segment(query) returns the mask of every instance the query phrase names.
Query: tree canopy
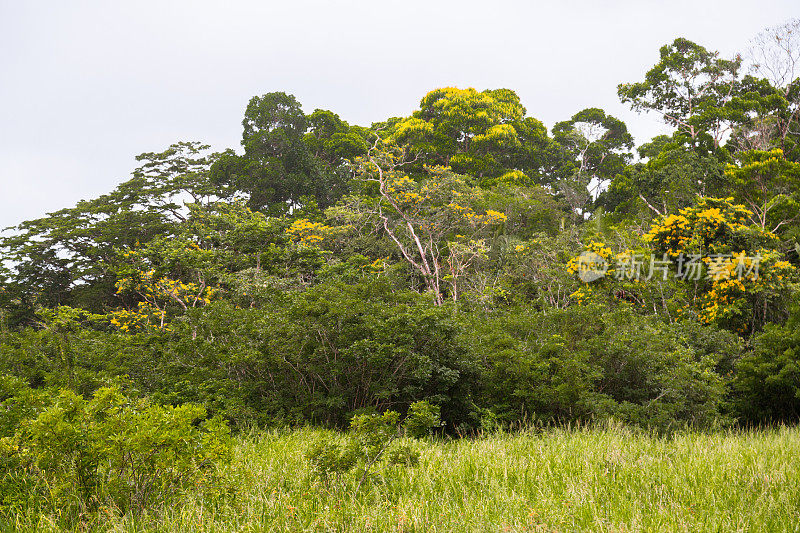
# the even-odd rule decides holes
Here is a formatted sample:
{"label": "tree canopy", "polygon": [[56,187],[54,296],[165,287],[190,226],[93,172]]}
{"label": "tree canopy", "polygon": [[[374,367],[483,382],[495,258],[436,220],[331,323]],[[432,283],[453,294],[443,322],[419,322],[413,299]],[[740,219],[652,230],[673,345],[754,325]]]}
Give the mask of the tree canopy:
{"label": "tree canopy", "polygon": [[754,52],[729,58],[681,37],[664,45],[641,81],[619,85],[619,98],[637,111],[658,113],[673,131],[636,145],[624,121],[597,107],[581,109],[548,128],[528,112],[511,89],[439,88],[425,94],[410,116],[386,118],[369,126],[352,126],[332,111],[316,109],[307,114],[294,96],[279,91],[252,97],[243,114],[241,147],[216,153],[200,142],[182,142],[136,157],[141,166],[112,192],[13,227],[0,240],[0,428],[16,427],[24,412],[46,415],[59,402],[118,389],[160,405],[197,404],[237,426],[317,423],[343,427],[353,416],[407,410],[424,400],[441,413],[445,431],[454,434],[489,426],[612,418],[665,432],[680,426],[798,421],[797,328],[800,318],[800,156],[798,130],[797,22],[765,31],[754,43]]}

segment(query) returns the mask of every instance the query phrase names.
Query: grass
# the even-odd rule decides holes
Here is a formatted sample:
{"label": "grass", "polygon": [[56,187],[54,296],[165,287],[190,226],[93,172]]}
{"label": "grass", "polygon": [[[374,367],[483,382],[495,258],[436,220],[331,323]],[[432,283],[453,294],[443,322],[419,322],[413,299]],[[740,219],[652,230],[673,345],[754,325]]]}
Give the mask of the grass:
{"label": "grass", "polygon": [[[608,429],[560,429],[491,435],[484,438],[420,443],[422,454],[418,467],[397,469],[354,492],[357,479],[347,478],[325,484],[312,476],[302,454],[308,443],[325,433],[319,429],[256,433],[238,439],[234,460],[227,472],[233,494],[219,496],[190,495],[183,504],[148,512],[135,518],[110,516],[85,526],[92,529],[119,531],[422,531],[488,532],[515,531],[722,531],[800,531],[800,428],[788,428],[748,432],[680,433],[665,439],[613,426]],[[18,517],[16,528],[41,531],[57,529],[54,516]]]}

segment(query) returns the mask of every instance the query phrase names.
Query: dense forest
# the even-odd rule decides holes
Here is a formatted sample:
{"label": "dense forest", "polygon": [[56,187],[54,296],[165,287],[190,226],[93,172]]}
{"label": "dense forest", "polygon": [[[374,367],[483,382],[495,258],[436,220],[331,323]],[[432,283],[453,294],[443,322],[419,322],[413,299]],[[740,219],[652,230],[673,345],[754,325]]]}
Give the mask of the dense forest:
{"label": "dense forest", "polygon": [[[596,107],[580,110],[548,130],[510,89],[441,88],[424,95],[414,113],[365,126],[350,125],[331,110],[306,112],[293,95],[276,91],[251,98],[244,113],[241,149],[213,152],[204,143],[179,141],[160,152],[142,153],[132,177],[109,193],[5,230],[0,245],[0,517],[19,509],[73,509],[77,520],[111,501],[118,512],[166,501],[174,487],[197,486],[224,492],[231,483],[209,466],[230,461],[232,433],[310,425],[354,431],[356,449],[325,441],[307,453],[313,471],[324,474],[363,465],[355,495],[401,424],[407,435],[437,434],[451,438],[504,428],[616,423],[661,435],[685,428],[710,429],[796,424],[800,413],[800,22],[793,21],[760,33],[747,54],[728,58],[681,37],[660,48],[657,63],[638,80],[618,85],[618,97],[635,111],[658,115],[673,131],[636,147],[624,122]],[[392,457],[419,460],[402,447]]]}
{"label": "dense forest", "polygon": [[[623,121],[597,108],[583,109],[548,129],[530,113],[512,89],[440,88],[425,94],[410,117],[392,117],[367,127],[351,125],[327,109],[306,113],[294,96],[278,91],[251,98],[244,113],[241,151],[213,152],[201,142],[177,142],[163,151],[138,155],[139,168],[112,192],[8,229],[0,241],[0,464],[5,505],[26,498],[20,479],[35,480],[37,472],[98,471],[80,442],[88,435],[124,433],[144,449],[171,434],[172,445],[205,438],[204,462],[223,453],[228,431],[307,425],[344,429],[353,418],[424,410],[440,434],[455,436],[495,428],[614,420],[661,433],[680,428],[745,427],[797,422],[800,415],[800,51],[800,24],[793,22],[761,33],[749,54],[728,58],[681,37],[660,48],[658,60],[640,79],[618,85],[619,98],[635,111],[658,114],[673,131],[636,147]],[[85,495],[94,490],[91,479],[77,480]]]}
{"label": "dense forest", "polygon": [[310,423],[342,427],[355,413],[404,410],[420,399],[440,407],[447,432],[455,433],[489,425],[615,418],[647,427],[795,422],[800,414],[800,313],[797,288],[800,247],[800,84],[796,24],[790,24],[764,32],[749,57],[726,58],[682,37],[662,47],[656,64],[637,81],[618,85],[619,98],[637,111],[659,114],[674,130],[637,147],[623,122],[597,108],[583,109],[548,129],[529,113],[513,90],[435,89],[424,96],[410,117],[393,117],[367,127],[350,125],[332,111],[318,109],[306,114],[293,96],[278,91],[251,98],[243,116],[242,150],[213,153],[200,142],[178,142],[161,152],[139,154],[140,167],[111,193],[12,227],[0,241],[4,260],[0,278],[0,365],[3,402],[35,391],[42,402],[63,388],[84,396],[110,384],[161,405],[198,404],[237,427]]}

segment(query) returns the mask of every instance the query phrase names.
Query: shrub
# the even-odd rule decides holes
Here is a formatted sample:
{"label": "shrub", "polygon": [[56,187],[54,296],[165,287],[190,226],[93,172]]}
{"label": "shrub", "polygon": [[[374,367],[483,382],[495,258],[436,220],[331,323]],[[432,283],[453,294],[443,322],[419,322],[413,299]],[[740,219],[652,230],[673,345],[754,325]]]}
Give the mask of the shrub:
{"label": "shrub", "polygon": [[381,412],[390,409],[402,410],[416,401],[427,400],[440,406],[448,422],[465,418],[470,408],[469,390],[474,382],[476,366],[458,340],[458,325],[449,310],[431,305],[427,297],[408,291],[395,292],[380,280],[352,285],[328,283],[286,295],[286,301],[272,309],[237,309],[223,303],[213,304],[197,312],[185,330],[179,330],[165,358],[170,362],[164,373],[175,377],[169,386],[174,392],[181,386],[191,394],[170,397],[170,401],[197,401],[215,408],[244,425],[253,420],[263,424],[309,422],[344,428],[354,414],[370,409]]}
{"label": "shrub", "polygon": [[741,359],[736,366],[736,374],[731,387],[731,413],[745,423],[751,424],[766,423],[797,423],[800,418],[800,306],[797,306],[787,324],[783,325],[767,325],[763,333],[755,339],[753,351]]}
{"label": "shrub", "polygon": [[102,387],[89,400],[64,389],[33,417],[23,421],[13,437],[5,437],[0,445],[1,479],[25,479],[29,492],[24,499],[19,493],[7,503],[18,506],[23,499],[30,505],[58,509],[61,516],[70,521],[104,507],[122,513],[168,504],[190,487],[211,488],[220,480],[218,467],[230,459],[231,441],[227,425],[219,418],[206,419],[206,409],[197,405],[160,406],[126,397],[118,388]]}
{"label": "shrub", "polygon": [[476,326],[475,347],[484,351],[486,360],[481,405],[493,411],[500,421],[507,423],[527,419],[550,422],[613,417],[629,423],[663,429],[682,424],[711,425],[718,416],[724,392],[724,380],[716,370],[729,366],[741,349],[735,335],[714,328],[684,323],[667,323],[656,317],[644,317],[627,310],[610,312],[589,306],[581,306],[545,313],[530,314],[516,310]]}
{"label": "shrub", "polygon": [[419,462],[419,453],[412,444],[414,439],[427,435],[435,428],[442,425],[439,415],[439,408],[423,401],[413,403],[401,425],[399,421],[400,414],[395,411],[387,411],[381,414],[368,414],[356,415],[351,419],[350,430],[348,434],[323,437],[312,444],[305,453],[306,459],[310,462],[312,472],[327,483],[333,478],[340,481],[345,474],[354,473],[358,481],[355,491],[359,489],[363,482],[373,476],[373,470],[385,475],[390,467],[399,465],[414,466]]}

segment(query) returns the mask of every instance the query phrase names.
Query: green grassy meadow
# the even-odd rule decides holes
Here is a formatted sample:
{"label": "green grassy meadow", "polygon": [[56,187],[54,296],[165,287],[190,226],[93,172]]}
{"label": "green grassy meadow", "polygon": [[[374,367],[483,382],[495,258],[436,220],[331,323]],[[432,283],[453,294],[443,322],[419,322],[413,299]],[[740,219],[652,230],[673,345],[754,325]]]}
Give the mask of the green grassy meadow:
{"label": "green grassy meadow", "polygon": [[[617,427],[606,429],[553,429],[493,435],[472,439],[422,441],[419,466],[393,468],[355,492],[357,480],[349,477],[324,483],[312,476],[302,451],[324,431],[310,429],[256,433],[238,438],[234,459],[225,471],[228,487],[215,494],[189,494],[181,504],[121,518],[108,509],[78,527],[87,530],[134,531],[490,531],[719,531],[800,531],[800,430],[792,428],[745,432],[679,433],[669,437],[658,437]],[[58,516],[18,516],[6,529],[46,531],[60,529]]]}

